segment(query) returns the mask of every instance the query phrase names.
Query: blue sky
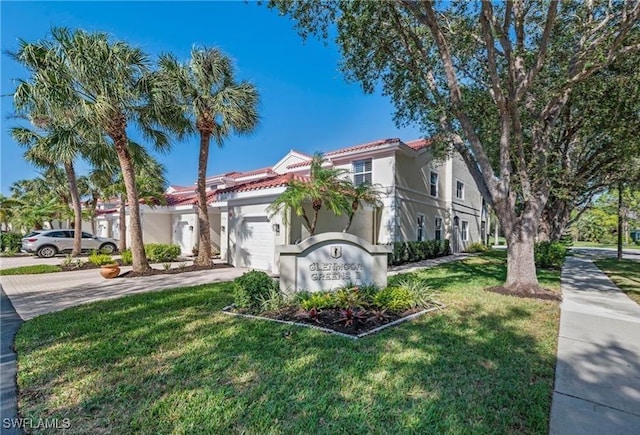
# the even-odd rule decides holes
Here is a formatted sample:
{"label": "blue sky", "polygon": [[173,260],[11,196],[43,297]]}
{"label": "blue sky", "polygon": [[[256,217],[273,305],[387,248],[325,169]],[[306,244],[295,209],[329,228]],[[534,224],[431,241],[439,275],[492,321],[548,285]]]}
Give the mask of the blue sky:
{"label": "blue sky", "polygon": [[[1,63],[1,186],[3,194],[8,195],[11,182],[36,176],[36,170],[22,159],[23,150],[14,143],[7,131],[16,122],[9,118],[12,112],[12,94],[16,78],[26,78],[26,72],[4,53],[16,49],[19,39],[30,41],[45,38],[52,27],[62,26],[90,31],[102,31],[143,49],[154,59],[161,53],[172,52],[181,60],[186,60],[193,45],[218,46],[235,60],[238,78],[253,81],[261,95],[260,114],[262,123],[252,136],[229,138],[221,150],[212,146],[208,169],[210,175],[236,170],[250,170],[274,164],[291,148],[304,152],[327,151],[383,138],[396,137],[409,141],[420,136],[418,128],[397,129],[393,122],[393,104],[381,95],[365,95],[357,83],[347,84],[338,69],[340,54],[331,40],[327,45],[315,39],[304,41],[297,35],[289,18],[256,3],[230,2],[16,2],[3,0],[0,4],[2,58]],[[157,157],[167,168],[168,179],[172,185],[192,185],[196,179],[198,138],[193,137],[182,142],[174,143],[171,153]],[[80,172],[86,172],[86,165],[80,164]]]}

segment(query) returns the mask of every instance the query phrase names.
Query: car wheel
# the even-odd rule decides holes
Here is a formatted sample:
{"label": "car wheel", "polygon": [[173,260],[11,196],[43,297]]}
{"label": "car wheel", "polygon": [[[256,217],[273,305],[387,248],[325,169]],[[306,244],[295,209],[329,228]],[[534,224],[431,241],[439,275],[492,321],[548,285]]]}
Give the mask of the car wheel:
{"label": "car wheel", "polygon": [[39,257],[44,258],[49,258],[53,257],[57,254],[57,250],[54,246],[46,245],[48,246],[43,246],[38,249],[37,254]]}
{"label": "car wheel", "polygon": [[111,254],[115,253],[117,249],[115,245],[111,243],[106,243],[102,245],[101,245],[99,249],[102,253],[109,254]]}

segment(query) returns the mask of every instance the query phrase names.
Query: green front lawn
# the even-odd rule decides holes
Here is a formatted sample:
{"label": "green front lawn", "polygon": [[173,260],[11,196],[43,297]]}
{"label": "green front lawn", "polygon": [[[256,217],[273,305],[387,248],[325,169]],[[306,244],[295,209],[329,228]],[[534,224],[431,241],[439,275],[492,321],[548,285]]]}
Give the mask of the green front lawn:
{"label": "green front lawn", "polygon": [[612,259],[604,259],[594,261],[597,267],[601,269],[615,284],[633,300],[640,305],[640,263],[636,261],[625,259],[620,260]]}
{"label": "green front lawn", "polygon": [[[219,310],[233,301],[231,283],[177,289],[89,304],[26,321],[17,336],[19,404],[23,417],[37,419],[41,417],[72,419],[70,433],[438,433],[547,433],[554,374],[559,309],[558,303],[510,297],[482,291],[485,286],[499,285],[504,274],[504,253],[489,254],[415,273],[440,292],[439,298],[448,308],[357,341],[302,328],[228,316]],[[544,286],[559,290],[559,272],[546,272],[542,278]]]}
{"label": "green front lawn", "polygon": [[55,265],[32,265],[30,266],[26,266],[11,268],[4,269],[0,270],[0,275],[17,275],[34,274],[38,274],[58,272],[62,271],[62,267]]}
{"label": "green front lawn", "polygon": [[[611,243],[607,244],[603,243],[587,242],[581,241],[573,242],[571,246],[577,248],[602,248],[617,249],[617,243]],[[640,245],[633,243],[628,244],[623,244],[623,249],[640,249]]]}

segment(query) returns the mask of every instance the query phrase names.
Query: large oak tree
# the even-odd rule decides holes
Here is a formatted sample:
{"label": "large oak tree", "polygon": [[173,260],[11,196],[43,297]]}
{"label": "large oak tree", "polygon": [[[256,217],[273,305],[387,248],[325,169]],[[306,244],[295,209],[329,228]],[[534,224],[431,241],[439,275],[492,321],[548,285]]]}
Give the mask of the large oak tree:
{"label": "large oak tree", "polygon": [[[535,238],[551,189],[549,176],[557,148],[553,135],[555,126],[577,87],[620,57],[634,55],[640,50],[639,25],[640,3],[633,1],[572,1],[446,2],[401,0],[392,2],[344,1],[329,2],[274,0],[268,4],[293,17],[302,36],[318,34],[325,38],[334,34],[342,53],[342,68],[348,79],[360,82],[366,92],[375,92],[381,83],[383,93],[391,97],[397,109],[396,118],[399,123],[420,123],[426,134],[437,135],[440,145],[456,151],[461,155],[484,197],[494,209],[507,238],[508,260],[506,287],[513,291],[534,292],[539,290],[533,255]],[[497,116],[497,143],[486,143],[473,119],[474,99],[468,97],[478,92],[485,94]],[[497,149],[497,162],[492,165],[491,150]]]}

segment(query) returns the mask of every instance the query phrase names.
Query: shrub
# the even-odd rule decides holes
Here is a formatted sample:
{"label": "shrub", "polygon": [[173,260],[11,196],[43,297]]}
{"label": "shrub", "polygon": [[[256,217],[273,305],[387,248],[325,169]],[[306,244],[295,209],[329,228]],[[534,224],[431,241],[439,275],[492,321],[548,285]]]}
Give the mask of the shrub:
{"label": "shrub", "polygon": [[374,305],[382,309],[386,309],[394,311],[402,311],[411,308],[413,304],[413,299],[409,290],[405,287],[388,287],[381,290],[374,296]]}
{"label": "shrub", "polygon": [[89,255],[88,260],[89,262],[97,266],[101,266],[109,264],[115,264],[115,262],[110,254],[103,254],[96,251],[94,251]]}
{"label": "shrub", "polygon": [[234,297],[236,306],[241,308],[258,309],[260,308],[261,301],[268,297],[274,289],[278,290],[278,285],[276,281],[270,277],[267,273],[260,271],[249,271],[234,280]]}
{"label": "shrub", "polygon": [[441,305],[433,299],[436,293],[431,290],[423,280],[409,280],[405,278],[401,278],[396,284],[398,288],[405,290],[410,296],[411,301],[410,308],[424,308],[435,305]]}
{"label": "shrub", "polygon": [[319,292],[310,294],[307,298],[300,301],[300,305],[304,310],[308,311],[313,309],[317,310],[329,308],[333,308],[336,306],[336,302],[330,293]]}
{"label": "shrub", "polygon": [[268,293],[261,295],[257,296],[258,302],[258,307],[260,311],[270,311],[277,310],[285,306],[287,301],[285,296],[282,293],[277,286],[276,286],[269,289]]}
{"label": "shrub", "polygon": [[558,269],[562,267],[566,255],[567,249],[565,245],[559,242],[540,242],[535,245],[535,263],[537,267],[551,269]]}
{"label": "shrub", "polygon": [[333,301],[336,307],[342,308],[355,307],[363,307],[368,305],[365,295],[361,294],[358,287],[353,287],[347,288],[340,289],[336,291],[331,294]]}
{"label": "shrub", "polygon": [[488,247],[484,244],[480,242],[476,242],[471,244],[467,246],[466,252],[471,253],[475,253],[484,252],[488,251]]}
{"label": "shrub", "polygon": [[399,265],[410,262],[415,262],[427,259],[435,258],[450,254],[450,246],[448,240],[430,240],[428,241],[394,242],[392,245],[392,253],[390,253],[388,260],[389,265]]}
{"label": "shrub", "polygon": [[3,232],[0,237],[0,252],[10,252],[14,253],[19,252],[22,246],[22,235],[17,233],[9,232]]}
{"label": "shrub", "polygon": [[161,263],[175,261],[181,253],[180,247],[178,245],[170,244],[146,244],[145,247],[145,254],[149,261],[153,263]]}
{"label": "shrub", "polygon": [[123,265],[131,265],[132,263],[132,253],[130,249],[127,249],[121,252],[121,261]]}

